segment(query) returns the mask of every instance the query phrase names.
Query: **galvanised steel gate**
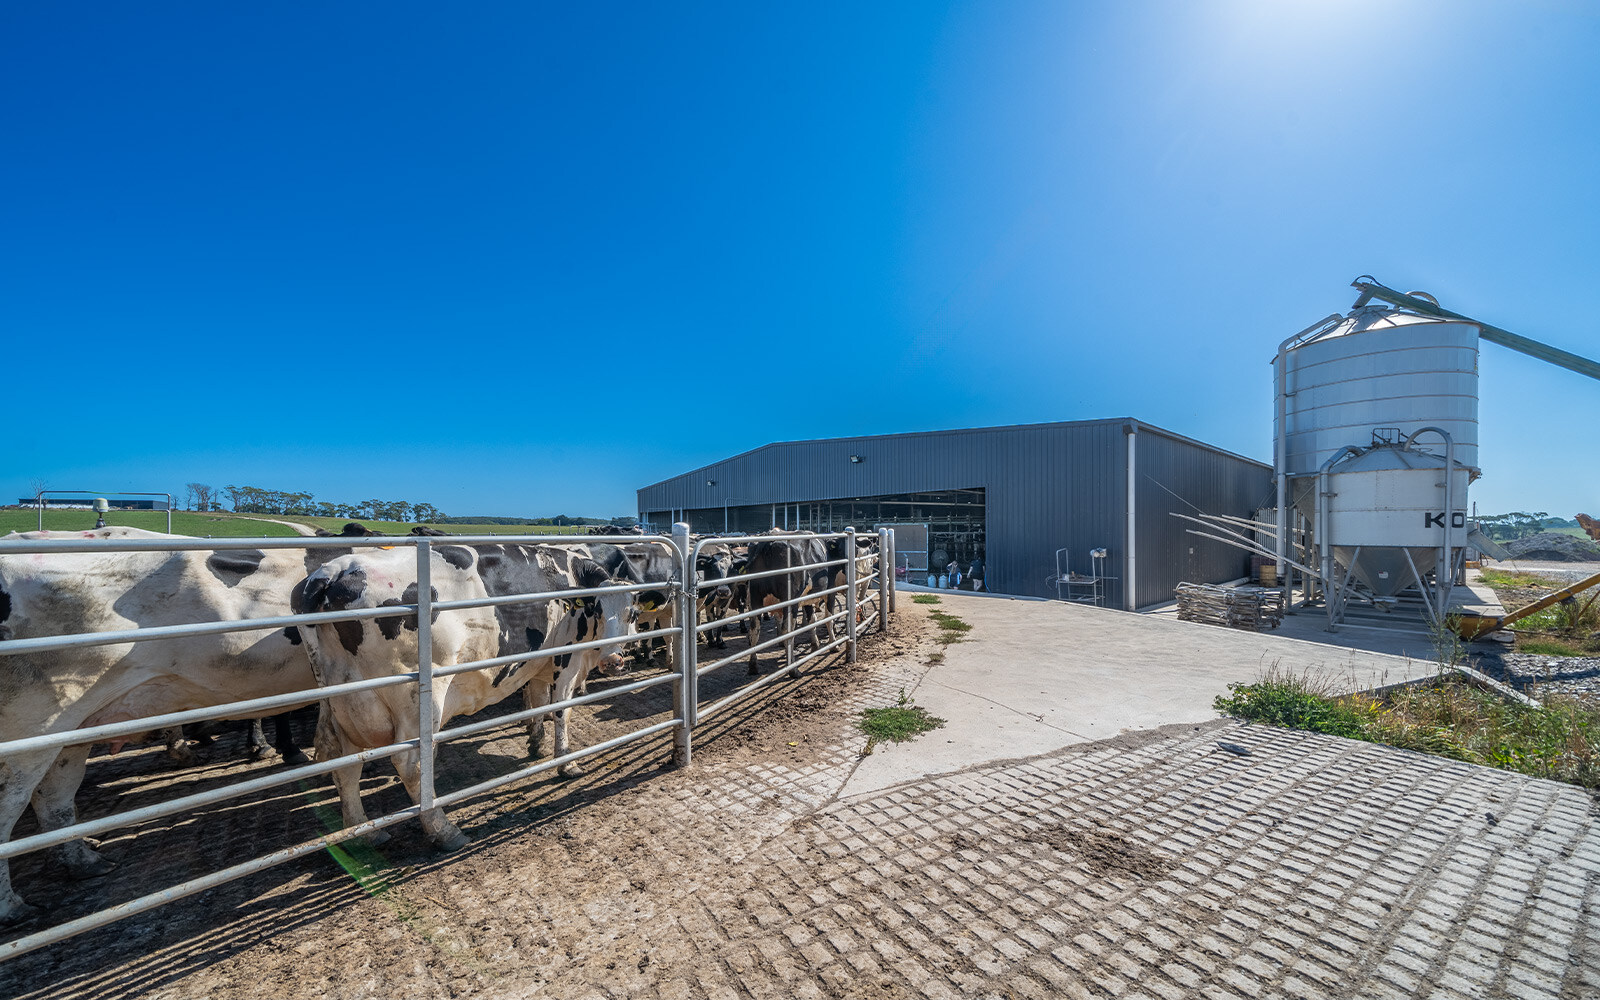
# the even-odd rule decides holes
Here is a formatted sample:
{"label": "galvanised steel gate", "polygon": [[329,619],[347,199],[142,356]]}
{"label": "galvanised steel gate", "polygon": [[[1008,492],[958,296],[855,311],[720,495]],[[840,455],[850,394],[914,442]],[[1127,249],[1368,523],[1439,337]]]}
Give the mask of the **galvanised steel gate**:
{"label": "galvanised steel gate", "polygon": [[[697,723],[841,647],[848,662],[856,658],[859,613],[872,606],[878,631],[885,630],[893,601],[893,532],[881,528],[871,549],[859,551],[857,532],[780,535],[770,540],[842,541],[842,557],[732,578],[736,586],[756,579],[828,570],[829,583],[843,576],[843,584],[803,591],[784,601],[701,624],[699,594],[723,580],[697,580],[696,560],[709,546],[750,544],[769,536],[692,538],[683,523],[669,536],[496,536],[203,539],[172,536],[131,539],[25,539],[0,541],[0,557],[86,553],[413,548],[416,555],[417,603],[369,609],[274,616],[57,636],[31,636],[0,641],[0,677],[12,656],[416,614],[418,655],[414,671],[95,726],[44,732],[0,743],[0,767],[74,746],[124,739],[201,721],[251,718],[384,687],[411,685],[416,691],[420,737],[293,767],[151,805],[10,840],[11,829],[0,831],[0,865],[24,854],[172,815],[191,812],[379,758],[414,752],[420,757],[420,794],[412,805],[0,944],[1,961],[423,815],[581,759],[672,730],[676,766],[690,765]],[[674,644],[675,671],[483,721],[434,730],[435,682],[453,675],[615,645],[616,638],[605,638],[436,668],[431,628],[435,614],[547,600],[564,600],[648,591],[669,591],[675,610],[671,626],[629,634],[628,643],[664,637]],[[510,544],[563,547],[602,544],[655,547],[671,556],[671,580],[448,601],[434,600],[431,582],[435,547]],[[666,684],[674,685],[673,718],[442,795],[435,792],[436,745]],[[784,631],[751,647],[702,665],[698,638],[711,629],[841,596],[844,610]],[[708,705],[700,706],[699,679],[727,665],[782,644],[785,665]],[[796,637],[844,619],[845,632],[796,659]]]}

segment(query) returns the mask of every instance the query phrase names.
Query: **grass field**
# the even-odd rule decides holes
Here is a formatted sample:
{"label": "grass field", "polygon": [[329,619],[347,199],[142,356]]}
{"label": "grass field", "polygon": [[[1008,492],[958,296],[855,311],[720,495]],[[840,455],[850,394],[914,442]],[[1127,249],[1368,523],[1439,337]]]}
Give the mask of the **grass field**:
{"label": "grass field", "polygon": [[[289,526],[247,515],[174,511],[172,515],[172,531],[177,534],[205,537],[294,537],[297,533]],[[432,525],[453,534],[539,535],[584,534],[588,528],[529,525],[470,524]],[[46,510],[43,527],[53,531],[91,530],[95,523],[95,513],[85,510]],[[108,525],[133,527],[156,531],[167,531],[165,512],[135,511],[131,512],[113,512],[106,517]],[[38,516],[33,509],[0,510],[0,533],[38,530]],[[290,521],[338,532],[350,518],[328,518],[287,515],[261,515],[277,521]],[[408,534],[413,524],[365,520],[360,522],[373,530],[394,534]]]}

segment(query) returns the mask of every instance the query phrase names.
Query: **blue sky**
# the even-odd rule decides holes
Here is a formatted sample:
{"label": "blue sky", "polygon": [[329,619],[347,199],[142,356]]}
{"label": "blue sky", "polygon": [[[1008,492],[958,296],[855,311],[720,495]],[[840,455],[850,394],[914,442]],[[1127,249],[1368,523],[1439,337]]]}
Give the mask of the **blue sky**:
{"label": "blue sky", "polygon": [[[630,513],[637,487],[773,440],[1130,415],[1265,460],[1271,456],[1271,355],[1282,338],[1353,301],[1355,275],[1434,293],[1445,306],[1593,358],[1600,348],[1600,14],[1574,3],[938,3],[896,4],[667,4],[7,5],[1,12],[0,282],[12,433],[0,491],[20,497],[35,478],[61,489],[179,490],[190,481],[308,491],[325,500],[408,499],[460,514]],[[1479,508],[1600,512],[1600,466],[1592,439],[1600,384],[1486,344],[1482,354]]]}

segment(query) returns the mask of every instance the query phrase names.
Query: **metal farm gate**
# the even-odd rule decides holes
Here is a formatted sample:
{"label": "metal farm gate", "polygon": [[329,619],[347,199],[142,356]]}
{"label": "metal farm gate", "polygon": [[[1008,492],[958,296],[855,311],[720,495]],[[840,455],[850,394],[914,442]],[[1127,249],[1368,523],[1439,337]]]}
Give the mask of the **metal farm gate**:
{"label": "metal farm gate", "polygon": [[[762,537],[692,538],[683,523],[668,536],[413,536],[216,539],[197,538],[0,540],[0,556],[83,553],[414,548],[418,592],[415,603],[377,608],[194,623],[85,634],[25,637],[0,641],[0,678],[9,656],[241,632],[415,615],[419,655],[413,671],[103,725],[45,732],[0,743],[0,777],[18,756],[107,741],[132,739],[164,729],[207,720],[260,718],[289,708],[402,684],[414,688],[421,736],[305,765],[275,768],[268,774],[145,806],[11,840],[11,830],[0,831],[0,865],[25,854],[157,819],[191,812],[379,758],[412,752],[420,755],[420,795],[409,806],[0,944],[0,962],[125,918],[403,822],[592,755],[672,730],[674,765],[688,766],[698,723],[823,656],[842,649],[848,661],[856,659],[859,613],[871,608],[881,633],[893,606],[893,537],[887,529],[860,537],[877,540],[869,556],[857,556],[857,532],[782,535],[773,540],[840,540],[846,557],[737,577],[735,582],[831,568],[830,583],[842,572],[845,583],[701,624],[699,593],[724,581],[696,579],[696,560],[708,546],[750,544]],[[572,599],[648,591],[669,593],[674,609],[669,627],[566,645],[436,667],[432,633],[435,614],[555,599]],[[673,643],[675,670],[554,703],[436,731],[431,723],[436,680],[454,675],[657,637]],[[451,601],[435,600],[430,585],[435,546],[502,546],[651,545],[671,557],[672,580]],[[666,684],[673,685],[673,718],[443,794],[435,789],[436,745]],[[807,603],[844,596],[843,610],[785,632],[779,616],[778,634],[745,649],[702,664],[699,639],[710,630]],[[700,705],[700,678],[752,655],[783,646],[785,664],[709,704]],[[802,657],[795,657],[796,637],[827,625],[831,638]],[[844,634],[832,637],[832,622],[845,621]]]}

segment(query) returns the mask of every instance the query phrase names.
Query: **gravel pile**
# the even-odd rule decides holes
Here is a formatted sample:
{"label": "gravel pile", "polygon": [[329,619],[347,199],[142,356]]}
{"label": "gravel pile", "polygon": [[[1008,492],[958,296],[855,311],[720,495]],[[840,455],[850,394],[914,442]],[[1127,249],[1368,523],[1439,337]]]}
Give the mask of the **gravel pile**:
{"label": "gravel pile", "polygon": [[1561,694],[1600,698],[1600,657],[1564,657],[1508,652],[1492,656],[1486,656],[1474,666],[1491,676],[1535,696]]}
{"label": "gravel pile", "polygon": [[1513,559],[1522,559],[1563,562],[1586,561],[1600,559],[1600,546],[1588,539],[1560,533],[1544,532],[1529,537],[1507,542],[1503,546]]}

